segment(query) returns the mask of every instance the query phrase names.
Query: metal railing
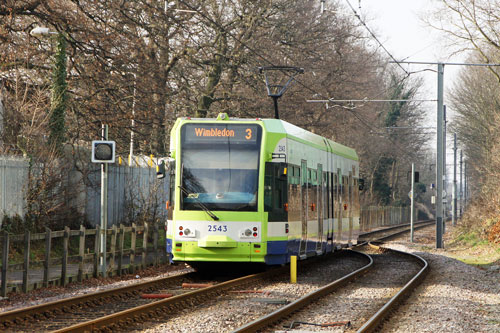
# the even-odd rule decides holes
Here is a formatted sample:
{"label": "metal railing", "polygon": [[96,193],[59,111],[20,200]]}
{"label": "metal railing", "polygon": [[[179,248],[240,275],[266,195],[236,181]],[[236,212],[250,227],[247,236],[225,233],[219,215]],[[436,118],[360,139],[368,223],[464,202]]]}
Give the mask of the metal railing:
{"label": "metal railing", "polygon": [[396,225],[410,222],[410,207],[405,207],[401,206],[397,207],[387,206],[369,206],[361,209],[360,220],[360,231],[368,231],[377,228],[388,226]]}

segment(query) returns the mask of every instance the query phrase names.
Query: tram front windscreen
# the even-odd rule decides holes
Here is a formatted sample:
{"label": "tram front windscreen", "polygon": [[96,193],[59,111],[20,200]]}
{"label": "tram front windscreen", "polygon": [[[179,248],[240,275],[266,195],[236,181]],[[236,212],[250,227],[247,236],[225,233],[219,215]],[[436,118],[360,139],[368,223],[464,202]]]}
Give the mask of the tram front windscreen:
{"label": "tram front windscreen", "polygon": [[257,195],[262,129],[258,124],[202,124],[190,123],[183,126],[181,130],[181,178],[182,190],[181,210],[201,210],[204,205],[208,210],[220,211],[257,211]]}

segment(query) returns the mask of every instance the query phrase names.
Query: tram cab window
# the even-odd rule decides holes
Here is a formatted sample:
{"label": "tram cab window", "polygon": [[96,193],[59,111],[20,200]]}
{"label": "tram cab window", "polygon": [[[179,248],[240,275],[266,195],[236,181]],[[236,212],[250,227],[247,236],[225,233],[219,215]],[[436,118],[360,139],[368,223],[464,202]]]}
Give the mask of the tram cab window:
{"label": "tram cab window", "polygon": [[275,163],[267,162],[265,170],[264,203],[265,211],[269,213],[268,218],[268,222],[279,221],[288,221],[288,215],[286,207],[287,199],[287,188],[288,184],[287,179],[287,174],[283,172],[285,171],[287,166],[285,163]]}
{"label": "tram cab window", "polygon": [[176,177],[175,170],[175,160],[171,160],[168,165],[169,185],[168,201],[167,202],[168,204],[167,219],[172,220],[173,218],[173,212],[175,205],[175,175]]}
{"label": "tram cab window", "polygon": [[262,131],[260,126],[256,124],[203,124],[191,123],[183,126],[181,130],[181,154],[180,169],[181,185],[186,190],[182,192],[180,202],[181,210],[201,210],[200,203],[208,209],[218,211],[257,211],[259,160]]}

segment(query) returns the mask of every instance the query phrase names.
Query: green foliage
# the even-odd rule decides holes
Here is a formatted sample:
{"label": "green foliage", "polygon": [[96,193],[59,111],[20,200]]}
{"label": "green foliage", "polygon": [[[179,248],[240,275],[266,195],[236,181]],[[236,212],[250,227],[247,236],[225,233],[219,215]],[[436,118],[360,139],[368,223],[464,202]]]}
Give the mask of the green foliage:
{"label": "green foliage", "polygon": [[375,193],[379,199],[381,204],[388,205],[391,201],[392,188],[390,186],[388,182],[387,175],[390,170],[391,166],[394,161],[394,159],[390,157],[382,157],[379,162],[378,167],[374,173],[373,184],[373,188]]}
{"label": "green foliage", "polygon": [[391,205],[397,207],[407,207],[408,205],[408,201],[410,200],[397,199],[399,200],[395,200]]}
{"label": "green foliage", "polygon": [[414,189],[418,196],[418,194],[426,193],[427,188],[426,184],[420,183],[416,183]]}
{"label": "green foliage", "polygon": [[[416,87],[408,88],[405,82],[397,77],[395,74],[391,74],[391,82],[390,86],[391,92],[388,99],[397,100],[404,100],[411,99],[415,95],[416,91]],[[390,102],[390,108],[386,116],[384,123],[386,127],[393,127],[397,126],[397,123],[403,113],[403,108],[409,103],[406,101],[402,101],[398,102]]]}
{"label": "green foliage", "polygon": [[2,220],[1,230],[7,231],[9,233],[17,234],[21,234],[25,232],[25,225],[23,220],[19,215],[11,216],[4,215],[3,219]]}
{"label": "green foliage", "polygon": [[57,38],[57,49],[55,55],[55,61],[52,79],[51,91],[52,89],[49,123],[50,132],[49,139],[49,144],[56,146],[58,151],[62,151],[62,144],[65,139],[65,116],[67,105],[67,93],[66,70],[66,40],[64,34],[59,34]]}

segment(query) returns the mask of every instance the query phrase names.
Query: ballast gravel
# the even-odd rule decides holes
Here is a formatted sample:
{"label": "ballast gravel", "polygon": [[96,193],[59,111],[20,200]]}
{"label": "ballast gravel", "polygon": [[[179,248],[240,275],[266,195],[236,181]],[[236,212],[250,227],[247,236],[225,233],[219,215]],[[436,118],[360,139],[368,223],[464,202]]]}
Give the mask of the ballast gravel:
{"label": "ballast gravel", "polygon": [[491,269],[485,270],[469,265],[450,257],[446,250],[431,248],[431,244],[422,251],[422,241],[426,239],[434,241],[432,234],[435,230],[428,230],[417,234],[414,244],[403,241],[390,242],[389,247],[400,250],[417,254],[426,260],[431,268],[430,273],[423,282],[392,317],[392,320],[384,325],[380,331],[384,332],[500,332],[500,271]]}
{"label": "ballast gravel", "polygon": [[[415,231],[415,241],[412,245],[405,236],[386,245],[395,249],[417,254],[427,260],[431,267],[430,272],[422,283],[381,328],[380,332],[500,332],[500,269],[483,270],[463,263],[450,257],[446,249],[446,235],[445,239],[445,249],[435,249],[434,228]],[[299,277],[298,283],[294,285],[284,282],[278,282],[263,286],[252,286],[255,290],[264,288],[269,294],[242,295],[236,294],[219,302],[216,298],[197,308],[168,316],[158,322],[145,323],[134,328],[134,332],[229,332],[262,315],[279,308],[281,304],[270,303],[265,299],[272,299],[278,301],[291,301],[312,291],[324,283],[342,275],[348,269],[353,267],[356,263],[346,263],[312,270]],[[149,270],[149,277],[108,283],[93,281],[100,285],[74,284],[70,288],[49,289],[27,294],[18,294],[0,302],[0,312],[124,285],[140,280],[152,278],[155,274]],[[316,323],[337,320],[352,320],[352,315],[358,312],[352,302],[341,302],[337,297],[326,297],[318,303],[317,312],[308,317],[301,317]],[[352,332],[359,328],[333,327],[325,328],[303,325],[293,329],[273,329],[282,332],[306,332],[311,331]],[[374,285],[373,288],[362,288],[353,295],[361,306],[365,300],[373,298],[379,291]],[[169,269],[161,268],[157,275],[170,275]],[[178,273],[185,270],[178,267],[171,267]]]}
{"label": "ballast gravel", "polygon": [[[500,270],[484,270],[463,263],[450,257],[446,249],[435,249],[435,228],[428,228],[416,231],[413,245],[406,237],[387,243],[388,247],[417,254],[427,260],[431,267],[430,272],[422,283],[379,330],[383,332],[500,332]],[[230,302],[208,304],[203,308],[166,318],[164,323],[153,325],[149,328],[142,327],[140,331],[149,333],[164,332],[228,332],[247,323],[259,313],[267,312],[276,305],[255,302],[247,299],[235,299]],[[342,302],[340,297],[325,297],[308,316],[299,317],[301,321],[316,323],[352,321],[352,315],[359,312],[351,302]],[[302,277],[296,285],[281,283],[265,288],[285,297],[298,297],[315,289],[316,285]],[[300,325],[294,329],[276,328],[265,332],[305,332],[316,331],[339,332],[355,332],[360,327],[331,327],[325,328],[308,325]],[[362,308],[364,301],[371,299],[384,291],[375,288],[362,288],[351,295]],[[330,269],[326,268],[321,276],[329,275]],[[282,324],[291,324],[289,320]]]}

